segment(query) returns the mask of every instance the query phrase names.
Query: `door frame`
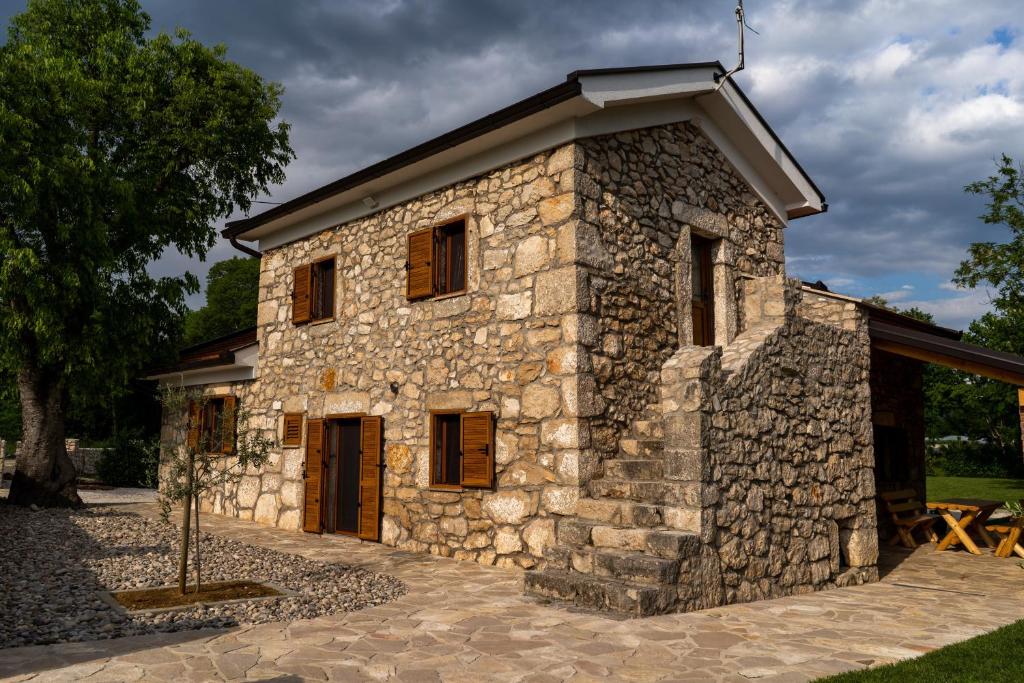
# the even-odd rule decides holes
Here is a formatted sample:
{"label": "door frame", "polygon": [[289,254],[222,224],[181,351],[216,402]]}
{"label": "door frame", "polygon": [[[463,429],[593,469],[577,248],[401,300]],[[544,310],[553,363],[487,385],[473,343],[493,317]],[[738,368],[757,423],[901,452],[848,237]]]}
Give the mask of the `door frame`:
{"label": "door frame", "polygon": [[[381,449],[378,455],[379,483],[377,489],[378,509],[383,511],[383,470],[385,469],[384,456],[383,416],[373,416],[363,412],[350,412],[346,413],[329,413],[320,418],[323,422],[324,428],[322,456],[326,464],[328,423],[332,421],[351,420],[360,420],[370,417],[379,417],[381,421],[381,430],[380,439]],[[320,533],[323,535],[326,499],[326,477],[321,476],[320,512]],[[335,530],[332,534],[365,539],[361,528],[356,531]],[[360,425],[359,480],[362,481],[362,425]],[[375,536],[379,539],[382,514],[378,514],[376,523],[377,527]],[[361,498],[357,503],[357,509],[361,514],[362,503]],[[326,467],[322,465],[322,471],[326,472]],[[363,516],[359,513],[359,524]]]}

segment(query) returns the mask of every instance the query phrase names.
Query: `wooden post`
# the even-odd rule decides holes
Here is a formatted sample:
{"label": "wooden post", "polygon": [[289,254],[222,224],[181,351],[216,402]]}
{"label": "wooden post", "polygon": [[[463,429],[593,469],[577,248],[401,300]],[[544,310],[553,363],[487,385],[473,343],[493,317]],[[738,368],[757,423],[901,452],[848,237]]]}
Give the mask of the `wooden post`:
{"label": "wooden post", "polygon": [[1024,451],[1024,387],[1018,387],[1018,399],[1019,413],[1021,432],[1022,451]]}

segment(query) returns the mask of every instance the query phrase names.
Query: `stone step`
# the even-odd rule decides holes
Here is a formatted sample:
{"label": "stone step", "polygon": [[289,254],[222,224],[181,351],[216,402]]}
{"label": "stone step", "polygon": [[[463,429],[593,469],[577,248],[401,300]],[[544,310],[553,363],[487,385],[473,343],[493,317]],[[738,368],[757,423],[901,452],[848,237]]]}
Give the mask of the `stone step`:
{"label": "stone step", "polygon": [[642,459],[646,459],[651,458],[656,459],[662,456],[664,449],[664,439],[625,437],[619,440],[619,449],[626,457]]}
{"label": "stone step", "polygon": [[577,572],[546,569],[541,571],[527,571],[524,578],[525,593],[538,597],[561,600],[583,608],[611,611],[637,617],[647,616],[664,613],[670,609],[675,599],[675,589],[670,587],[645,586],[606,577],[598,577]]}
{"label": "stone step", "polygon": [[650,527],[664,527],[680,530],[699,530],[699,510],[693,508],[642,503],[630,500],[610,498],[583,498],[577,502],[576,515],[582,519],[616,525]]}
{"label": "stone step", "polygon": [[633,480],[655,480],[664,478],[664,464],[661,460],[618,458],[604,460],[604,475],[612,479]]}
{"label": "stone step", "polygon": [[642,503],[681,506],[696,508],[700,506],[699,493],[699,483],[687,481],[650,480],[630,480],[607,477],[591,480],[587,485],[590,496],[596,498],[610,498],[634,500]]}
{"label": "stone step", "polygon": [[612,578],[645,585],[675,585],[679,575],[681,560],[657,557],[648,554],[586,546],[560,546],[549,550],[545,557],[549,569],[571,570],[581,573]]}
{"label": "stone step", "polygon": [[627,527],[597,523],[572,517],[565,517],[559,521],[557,528],[558,543],[570,546],[592,546],[597,548],[646,553],[660,558],[673,559],[688,556],[699,549],[699,540],[696,534],[686,531],[667,529]]}

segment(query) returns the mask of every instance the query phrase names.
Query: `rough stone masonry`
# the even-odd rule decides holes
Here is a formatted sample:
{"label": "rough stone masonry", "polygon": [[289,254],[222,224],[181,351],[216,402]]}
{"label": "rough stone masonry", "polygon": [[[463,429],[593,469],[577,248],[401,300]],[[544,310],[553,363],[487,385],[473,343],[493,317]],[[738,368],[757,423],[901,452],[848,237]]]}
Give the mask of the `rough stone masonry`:
{"label": "rough stone masonry", "polygon": [[[636,532],[673,530],[699,539],[671,580],[674,598],[657,603],[657,609],[688,609],[873,578],[871,550],[845,558],[840,548],[856,546],[859,529],[874,527],[871,481],[864,479],[871,445],[866,335],[797,314],[795,295],[783,296],[783,227],[696,124],[681,123],[580,140],[263,253],[258,317],[259,363],[255,381],[205,387],[210,395],[233,393],[270,436],[281,442],[284,412],[300,412],[310,419],[343,412],[383,416],[385,455],[381,541],[386,545],[500,566],[571,571],[560,526],[581,520],[578,511],[609,492],[625,442],[637,429],[670,429],[672,407],[665,404],[666,381],[675,368],[706,389],[690,410],[699,417],[698,443],[683,447],[661,434],[664,457],[687,458],[686,448],[698,448],[698,469],[671,483],[680,498],[667,507],[652,499],[665,494],[668,475],[625,489],[624,498],[658,512],[643,524],[622,517],[598,538],[636,540]],[[496,413],[495,488],[434,491],[429,484],[429,413],[446,408]],[[208,510],[296,530],[301,525],[303,447],[276,449],[269,466],[204,501]],[[464,294],[415,302],[405,299],[406,237],[410,232],[463,216],[467,232],[467,286]],[[335,317],[302,327],[291,324],[290,299],[294,267],[336,254]],[[691,345],[690,308],[690,235],[713,239],[715,348]],[[165,416],[165,435],[184,440],[184,416]],[[772,290],[760,308],[751,305],[753,282]],[[605,553],[640,555],[644,547],[608,548]],[[605,578],[632,591],[628,578],[612,571]]]}

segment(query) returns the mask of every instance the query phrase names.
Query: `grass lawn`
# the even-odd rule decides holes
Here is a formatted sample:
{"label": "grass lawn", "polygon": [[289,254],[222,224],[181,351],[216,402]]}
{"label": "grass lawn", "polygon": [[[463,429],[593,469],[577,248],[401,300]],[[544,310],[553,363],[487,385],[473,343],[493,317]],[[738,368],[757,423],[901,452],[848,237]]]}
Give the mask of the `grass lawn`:
{"label": "grass lawn", "polygon": [[952,497],[971,498],[1005,501],[1012,501],[1024,498],[1024,480],[1012,479],[961,477],[927,477],[927,500],[939,500]]}
{"label": "grass lawn", "polygon": [[909,683],[973,683],[1018,682],[1024,680],[1024,659],[1020,656],[1024,648],[1024,621],[1019,621],[990,633],[933,651],[918,658],[876,668],[820,679],[819,683]]}

